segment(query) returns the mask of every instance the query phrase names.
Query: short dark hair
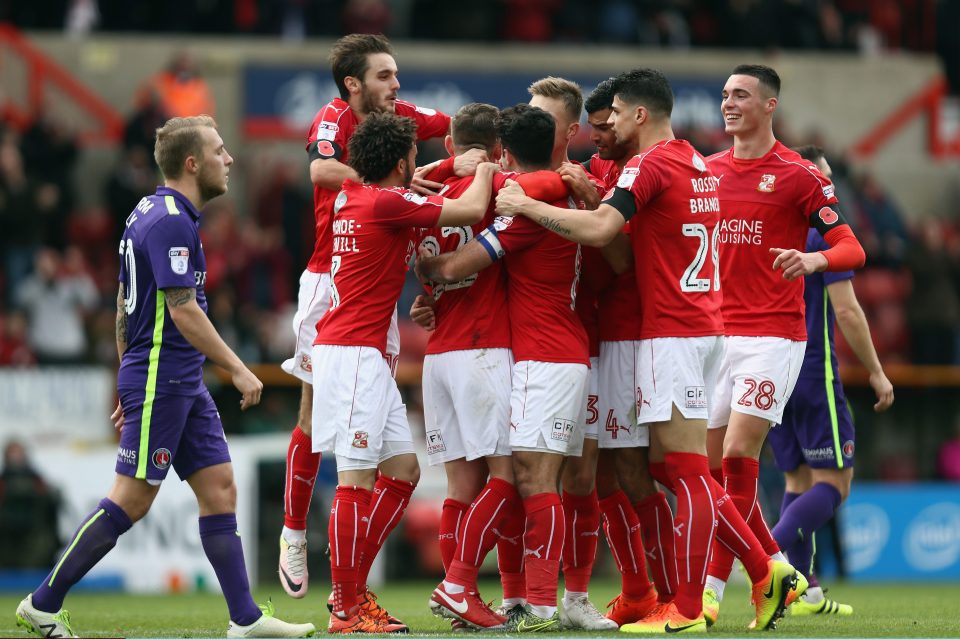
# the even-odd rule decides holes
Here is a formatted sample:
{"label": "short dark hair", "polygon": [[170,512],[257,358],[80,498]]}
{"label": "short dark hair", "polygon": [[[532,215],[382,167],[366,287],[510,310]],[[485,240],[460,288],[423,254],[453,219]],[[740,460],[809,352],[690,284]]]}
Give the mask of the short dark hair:
{"label": "short dark hair", "polygon": [[601,82],[600,82],[590,95],[586,98],[584,106],[587,113],[591,114],[611,107],[614,95],[616,77],[611,77]]}
{"label": "short dark hair", "polygon": [[553,117],[542,109],[522,103],[502,110],[497,120],[497,132],[505,149],[509,151],[521,165],[531,168],[548,168],[552,155],[556,123]]}
{"label": "short dark hair", "polygon": [[631,105],[642,104],[652,113],[660,116],[669,117],[672,112],[674,98],[671,86],[665,75],[658,70],[647,68],[638,68],[623,73],[616,77],[614,84],[614,94],[623,101]]}
{"label": "short dark hair", "polygon": [[821,147],[811,144],[794,147],[793,150],[803,158],[815,164],[825,157],[824,151]]}
{"label": "short dark hair", "polygon": [[185,160],[190,156],[195,156],[199,161],[203,156],[203,138],[200,130],[205,127],[216,129],[217,125],[213,118],[207,115],[171,118],[155,132],[155,141],[154,158],[164,178],[170,180],[180,178],[183,172]]}
{"label": "short dark hair", "polygon": [[369,54],[384,53],[394,55],[392,47],[388,39],[384,35],[362,34],[351,34],[338,39],[334,44],[329,55],[329,59],[334,80],[340,94],[341,99],[346,100],[350,97],[344,81],[346,77],[354,77],[362,80],[369,67],[368,58]]}
{"label": "short dark hair", "polygon": [[454,146],[461,149],[477,148],[492,152],[497,143],[496,121],[500,111],[494,106],[488,104],[475,102],[467,104],[460,108],[453,117],[450,130]]}
{"label": "short dark hair", "polygon": [[779,97],[781,86],[781,79],[775,70],[769,66],[756,64],[742,64],[734,68],[731,75],[745,75],[757,78],[761,84],[769,90],[774,96]]}
{"label": "short dark hair", "polygon": [[402,117],[387,113],[371,113],[355,130],[348,144],[349,158],[348,163],[365,182],[372,183],[379,182],[388,176],[400,160],[405,158],[416,143],[416,123],[412,118]]}

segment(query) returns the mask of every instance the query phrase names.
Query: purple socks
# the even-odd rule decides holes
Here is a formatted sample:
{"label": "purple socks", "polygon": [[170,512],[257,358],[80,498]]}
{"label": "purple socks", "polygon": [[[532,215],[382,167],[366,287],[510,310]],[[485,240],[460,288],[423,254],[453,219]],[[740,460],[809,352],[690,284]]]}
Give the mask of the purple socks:
{"label": "purple socks", "polygon": [[216,574],[227,604],[231,620],[238,625],[245,626],[251,624],[262,616],[262,612],[252,599],[243,555],[241,539],[237,530],[237,521],[234,513],[203,516],[199,518],[199,530],[203,549]]}
{"label": "purple socks", "polygon": [[816,483],[804,494],[786,493],[783,501],[780,520],[771,532],[780,547],[787,555],[793,565],[805,576],[809,578],[812,572],[813,552],[813,534],[831,519],[841,502],[841,495],[835,487],[826,483]]}
{"label": "purple socks", "polygon": [[51,572],[33,594],[32,601],[35,608],[44,612],[57,613],[62,607],[63,601],[70,588],[76,583],[114,547],[120,535],[130,529],[132,522],[125,512],[116,504],[105,498],[99,502],[97,508],[84,519]]}

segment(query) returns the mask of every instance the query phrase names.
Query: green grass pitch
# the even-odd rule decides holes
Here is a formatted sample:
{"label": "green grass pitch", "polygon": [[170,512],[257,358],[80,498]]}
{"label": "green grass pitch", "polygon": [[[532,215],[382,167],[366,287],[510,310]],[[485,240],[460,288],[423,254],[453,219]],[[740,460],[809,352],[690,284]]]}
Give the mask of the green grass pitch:
{"label": "green grass pitch", "polygon": [[[960,598],[960,584],[928,585],[899,584],[891,585],[838,584],[831,587],[828,596],[854,606],[854,617],[785,617],[773,635],[784,637],[932,637],[960,636],[960,622],[953,612]],[[78,594],[69,596],[65,605],[71,614],[75,631],[84,637],[224,637],[227,625],[227,612],[222,598],[214,593],[146,596],[118,594]],[[429,614],[426,602],[435,583],[420,582],[396,582],[379,589],[380,602],[412,627],[412,636],[450,636],[449,623]],[[255,594],[258,602],[272,597],[279,617],[289,621],[314,623],[321,631],[325,629],[328,617],[325,605],[327,591],[317,582],[304,600],[289,599],[278,586],[259,589]],[[732,584],[727,590],[718,624],[707,634],[723,637],[752,635],[745,627],[752,618],[746,587]],[[0,595],[0,637],[24,637],[29,636],[16,626],[15,609],[22,595]],[[618,584],[603,579],[592,584],[591,599],[601,608],[617,591]],[[615,632],[606,633],[564,631],[554,636],[625,636]],[[487,581],[480,590],[489,598],[499,594],[499,585]]]}

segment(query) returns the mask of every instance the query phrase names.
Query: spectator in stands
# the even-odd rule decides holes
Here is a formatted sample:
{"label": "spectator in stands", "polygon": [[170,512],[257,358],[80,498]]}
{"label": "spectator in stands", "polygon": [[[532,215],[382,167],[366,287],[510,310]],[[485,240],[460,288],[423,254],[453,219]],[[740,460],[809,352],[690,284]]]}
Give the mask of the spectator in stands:
{"label": "spectator in stands", "polygon": [[52,489],[30,463],[24,445],[13,439],[4,445],[3,466],[0,472],[0,568],[43,568],[53,564],[61,545],[59,537],[57,520],[60,503],[59,493]]}
{"label": "spectator in stands", "polygon": [[106,187],[106,200],[113,226],[114,243],[118,243],[123,233],[126,220],[131,213],[131,202],[136,203],[144,196],[153,194],[158,183],[154,162],[147,147],[136,145],[125,149],[108,179]]}
{"label": "spectator in stands", "polygon": [[390,34],[393,18],[391,6],[383,0],[348,0],[341,14],[342,21],[345,33],[382,34]]}
{"label": "spectator in stands", "polygon": [[79,149],[75,138],[58,119],[47,114],[40,114],[23,133],[20,145],[26,174],[39,182],[43,191],[56,189],[55,204],[51,193],[51,205],[48,217],[44,243],[61,251],[67,246],[67,222],[75,207],[76,201],[73,185],[73,171],[79,156]]}
{"label": "spectator in stands", "polygon": [[503,39],[525,42],[548,42],[552,40],[554,35],[553,22],[554,16],[562,6],[562,0],[504,0],[506,5],[506,13],[507,18],[503,23]]}
{"label": "spectator in stands", "polygon": [[903,260],[910,240],[907,226],[899,209],[880,183],[871,173],[866,172],[859,181],[859,196],[857,200],[863,220],[869,227],[865,244],[870,260],[871,266],[879,266],[891,268],[898,268]]}
{"label": "spectator in stands", "polygon": [[153,157],[156,130],[162,126],[170,117],[165,110],[162,98],[156,86],[149,84],[138,93],[136,100],[136,109],[125,125],[123,143],[125,150],[137,147],[147,150],[151,164],[156,171],[156,166]]}
{"label": "spectator in stands", "polygon": [[87,349],[87,339],[85,331],[85,315],[97,307],[100,297],[92,279],[85,269],[82,256],[77,248],[70,247],[63,261],[55,250],[46,248],[37,253],[34,274],[28,278],[18,290],[16,300],[17,306],[26,312],[29,319],[29,342],[41,364],[74,364],[83,362]]}
{"label": "spectator in stands", "polygon": [[0,367],[9,366],[16,366],[20,367],[31,366],[36,363],[36,358],[30,348],[27,339],[27,322],[25,316],[20,312],[12,312],[8,314],[0,314]]}
{"label": "spectator in stands", "polygon": [[162,110],[170,117],[186,117],[204,114],[215,116],[215,105],[213,96],[206,82],[200,75],[195,62],[189,53],[181,52],[172,59],[167,67],[159,72],[150,79],[145,90],[155,90],[160,99]]}
{"label": "spectator in stands", "polygon": [[16,135],[9,131],[0,130],[0,252],[3,256],[7,302],[12,302],[16,292],[26,277],[31,272],[36,254],[47,238],[48,231],[60,202],[60,191],[55,185],[37,180],[27,174],[23,158]]}
{"label": "spectator in stands", "polygon": [[913,274],[913,287],[907,308],[907,314],[911,335],[913,364],[947,365],[956,363],[954,351],[957,338],[957,330],[960,325],[960,298],[953,282],[953,264],[944,241],[945,230],[943,222],[935,218],[921,220],[916,238],[907,252],[906,264]]}

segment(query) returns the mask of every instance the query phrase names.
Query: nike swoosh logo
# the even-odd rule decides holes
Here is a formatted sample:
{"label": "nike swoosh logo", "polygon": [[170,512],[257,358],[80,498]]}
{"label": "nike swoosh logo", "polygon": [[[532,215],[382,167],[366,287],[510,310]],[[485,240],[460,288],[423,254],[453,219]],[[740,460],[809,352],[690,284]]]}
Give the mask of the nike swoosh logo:
{"label": "nike swoosh logo", "polygon": [[667,622],[664,627],[665,633],[679,633],[694,627],[698,625],[698,623],[694,623],[683,626],[676,626],[678,627],[671,626],[669,622]]}
{"label": "nike swoosh logo", "polygon": [[287,574],[284,570],[281,569],[280,572],[281,575],[292,592],[298,592],[302,589],[302,584],[295,584]]}
{"label": "nike swoosh logo", "polygon": [[769,599],[773,597],[774,586],[773,579],[771,579],[771,581],[769,589],[765,594],[764,592],[764,596]]}
{"label": "nike swoosh logo", "polygon": [[549,627],[553,624],[553,620],[546,620],[539,623],[530,624],[526,623],[526,618],[520,621],[517,627],[517,632],[530,631],[537,631],[541,629]]}
{"label": "nike swoosh logo", "polygon": [[468,611],[468,604],[465,600],[458,602],[454,600],[446,593],[440,589],[436,589],[434,592],[455,612],[462,615]]}

